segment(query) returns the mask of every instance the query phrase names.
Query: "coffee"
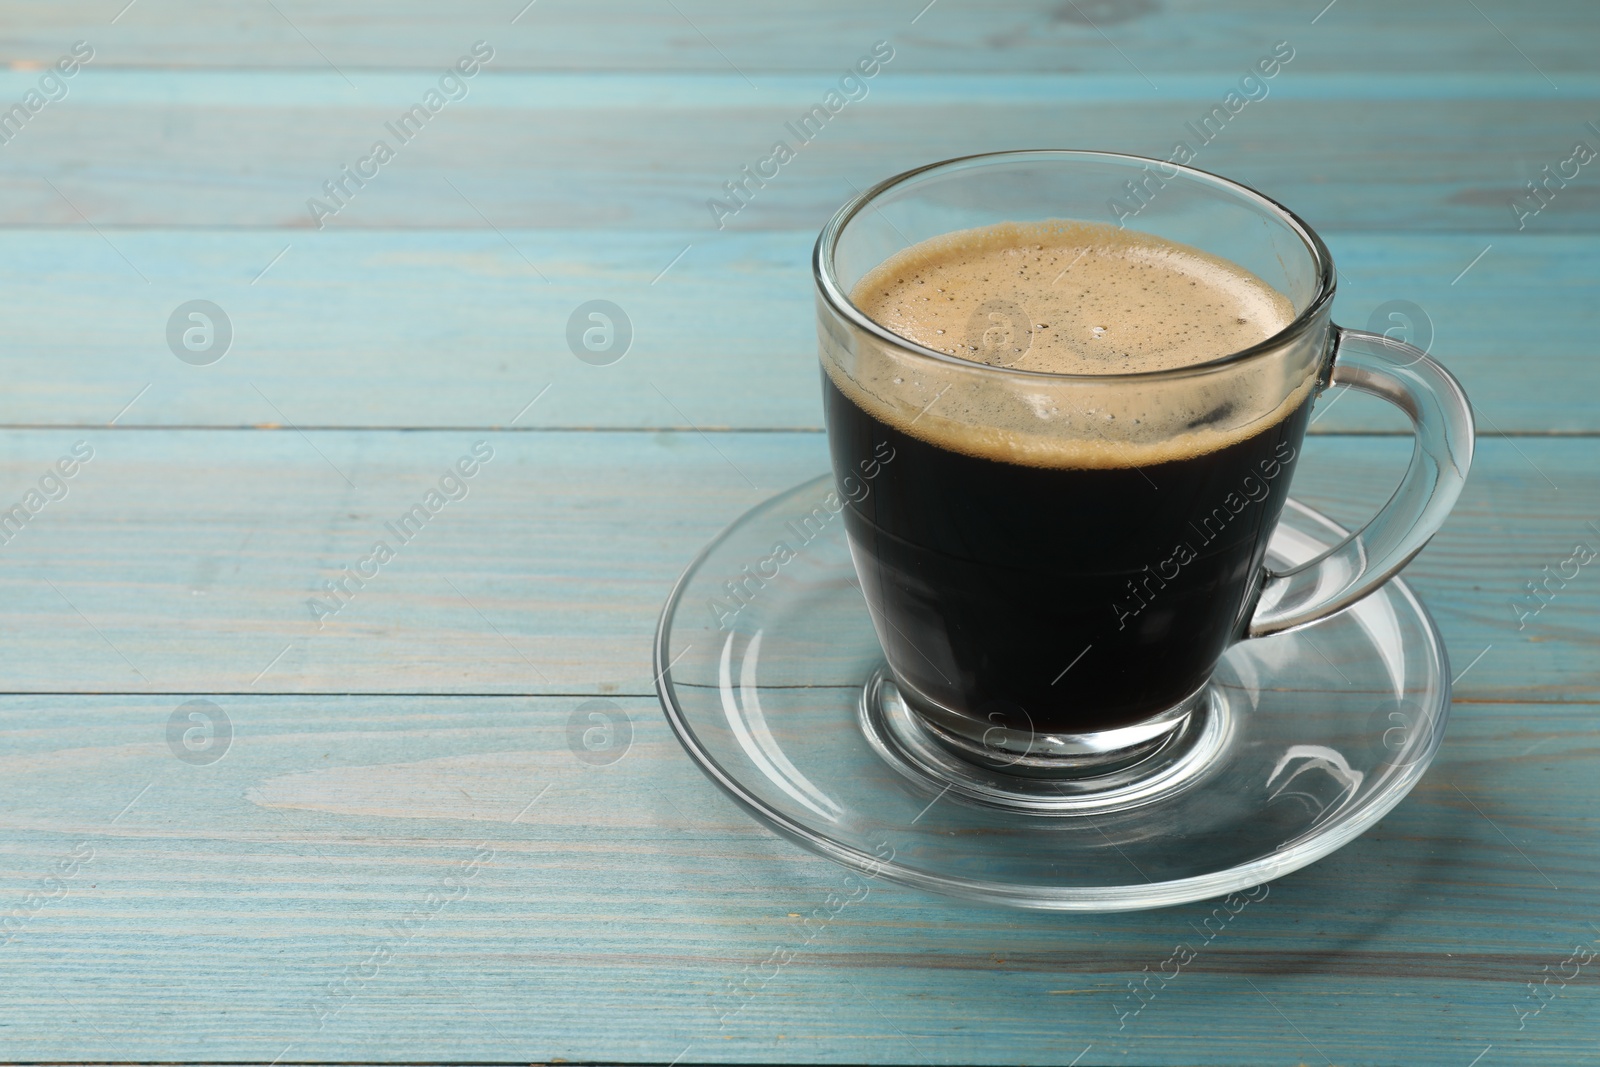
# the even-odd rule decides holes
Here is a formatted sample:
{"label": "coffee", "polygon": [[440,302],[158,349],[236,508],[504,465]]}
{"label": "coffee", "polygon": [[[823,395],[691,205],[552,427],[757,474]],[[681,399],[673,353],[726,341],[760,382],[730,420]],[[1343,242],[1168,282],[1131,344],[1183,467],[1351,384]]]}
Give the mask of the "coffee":
{"label": "coffee", "polygon": [[[851,547],[880,639],[906,695],[936,724],[943,714],[1041,734],[1074,734],[1131,724],[1182,701],[1204,683],[1220,653],[1242,630],[1257,593],[1266,543],[1282,508],[1310,406],[1313,380],[1274,381],[1258,372],[1181,374],[1272,338],[1295,319],[1289,300],[1242,267],[1188,246],[1107,226],[1058,220],[960,231],[909,247],[868,272],[853,288],[852,300],[866,315],[901,337],[959,360],[940,363],[882,344],[823,359],[826,418],[835,470],[853,470],[893,448],[870,496],[844,510]],[[1059,375],[989,389],[970,362]],[[1173,371],[1155,380],[1117,377]]]}

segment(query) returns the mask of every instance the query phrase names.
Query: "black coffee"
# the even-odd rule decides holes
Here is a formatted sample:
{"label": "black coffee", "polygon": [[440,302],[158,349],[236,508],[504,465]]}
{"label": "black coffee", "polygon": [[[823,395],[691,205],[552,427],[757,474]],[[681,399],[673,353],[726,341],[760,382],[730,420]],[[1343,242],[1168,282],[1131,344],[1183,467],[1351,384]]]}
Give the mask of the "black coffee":
{"label": "black coffee", "polygon": [[[907,417],[888,402],[909,371],[861,364],[854,379],[826,362],[822,383],[834,470],[853,471],[893,450],[867,497],[844,512],[856,563],[884,650],[913,703],[932,704],[1015,730],[1074,733],[1127,725],[1174,705],[1203,684],[1221,652],[1244,626],[1258,590],[1266,543],[1283,505],[1310,407],[1310,383],[1271,399],[1198,388],[1176,409],[1172,394],[1151,395],[1142,416],[1138,401],[1089,416],[1133,421],[1112,432],[1045,439],[1016,432],[1015,401],[986,426],[976,385]],[[1094,226],[996,227],[947,236],[901,253],[863,278],[852,297],[869,315],[902,335],[963,358],[1079,375],[1139,372],[1204,363],[1271,336],[1294,318],[1288,301],[1244,270],[1184,246]],[[1240,404],[1267,407],[1261,418],[1240,418]],[[1044,390],[1021,401],[1033,405],[1058,403]]]}

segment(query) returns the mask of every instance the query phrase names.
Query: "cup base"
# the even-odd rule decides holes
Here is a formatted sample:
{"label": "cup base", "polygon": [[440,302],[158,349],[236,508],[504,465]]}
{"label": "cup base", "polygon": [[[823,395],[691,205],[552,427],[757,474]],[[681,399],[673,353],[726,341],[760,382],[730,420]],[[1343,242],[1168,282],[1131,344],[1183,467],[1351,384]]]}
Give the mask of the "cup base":
{"label": "cup base", "polygon": [[885,664],[878,666],[862,688],[859,708],[861,729],[874,751],[899,773],[921,784],[988,805],[1039,814],[1067,815],[1131,809],[1167,796],[1207,767],[1228,742],[1234,717],[1221,690],[1208,682],[1171,709],[1133,726],[1081,735],[1056,735],[1037,738],[1028,752],[1010,752],[995,746],[981,746],[939,727],[936,715],[919,714]]}
{"label": "cup base", "polygon": [[973,717],[947,708],[895,676],[885,667],[867,683],[870,690],[877,683],[880,700],[897,701],[907,706],[920,730],[959,758],[992,770],[1027,777],[1062,779],[1102,776],[1145,761],[1179,739],[1206,700],[1206,682],[1165,710],[1128,725],[1096,731],[1074,733],[1021,730],[994,725],[980,731]]}

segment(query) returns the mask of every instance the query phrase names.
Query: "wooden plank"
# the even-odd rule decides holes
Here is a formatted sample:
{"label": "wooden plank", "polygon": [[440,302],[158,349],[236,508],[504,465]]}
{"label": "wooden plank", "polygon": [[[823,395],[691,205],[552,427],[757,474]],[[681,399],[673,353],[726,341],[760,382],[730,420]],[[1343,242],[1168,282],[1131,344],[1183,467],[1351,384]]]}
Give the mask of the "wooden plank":
{"label": "wooden plank", "polygon": [[[1600,88],[1593,77],[1578,78],[1558,97],[1531,71],[1507,76],[1514,91],[1439,98],[1440,88],[1408,75],[1391,84],[1368,75],[1329,76],[1297,90],[1293,63],[1268,84],[1280,90],[1244,108],[1205,145],[1190,129],[1234,88],[1234,77],[1186,78],[1157,93],[1124,77],[918,78],[897,89],[893,63],[868,84],[871,92],[802,139],[787,130],[834,86],[832,78],[789,78],[763,91],[730,76],[570,77],[553,93],[550,78],[484,71],[467,98],[443,106],[414,137],[399,138],[386,128],[435,85],[432,73],[375,77],[363,91],[325,74],[151,73],[89,67],[77,76],[73,94],[41,111],[3,147],[11,166],[0,177],[0,223],[57,225],[309,228],[594,228],[718,231],[708,202],[782,140],[797,154],[735,216],[719,220],[729,228],[815,230],[853,190],[919,163],[970,153],[1042,145],[1092,147],[1168,157],[1181,139],[1197,150],[1196,164],[1242,180],[1293,206],[1318,227],[1396,231],[1515,231],[1518,220],[1507,204],[1546,165],[1558,167],[1596,119]],[[1537,233],[1600,230],[1600,200],[1593,183],[1574,178],[1527,227]],[[328,183],[369,155],[380,138],[396,153],[361,187],[347,181],[348,205],[329,220],[307,208]],[[40,77],[32,70],[9,73],[2,99],[20,98]],[[1270,51],[1270,34],[1251,49]]]}
{"label": "wooden plank", "polygon": [[[327,71],[234,68],[144,69],[102,64],[97,54],[68,82],[68,94],[74,106],[185,107],[201,103],[219,108],[269,112],[287,108],[356,108],[409,103],[435,84],[433,68],[356,70],[350,84]],[[773,94],[767,105],[822,96],[830,86],[826,72],[763,73],[758,87],[729,71],[690,74],[605,70],[560,73],[502,68],[494,57],[444,106],[450,114],[458,109],[604,111],[622,108],[650,113],[689,109],[721,109],[747,103],[762,105],[762,94]],[[884,106],[1027,105],[1066,97],[1078,102],[1166,102],[1222,97],[1232,87],[1226,75],[1176,72],[1164,77],[1165,86],[1153,86],[1130,69],[1120,73],[1062,72],[924,72],[900,69],[898,51],[867,82],[864,97]],[[1600,93],[1600,78],[1588,70],[1564,74],[1565,86],[1556,90],[1534,72],[1424,73],[1394,70],[1382,78],[1358,77],[1347,71],[1303,71],[1298,52],[1267,84],[1263,98],[1304,102],[1368,100],[1521,102],[1531,107],[1552,101],[1591,98]],[[0,71],[0,99],[22,96],[37,85],[43,68],[22,61]],[[847,101],[847,112],[862,100]]]}
{"label": "wooden plank", "polygon": [[[325,690],[504,692],[649,691],[648,635],[667,584],[703,538],[764,493],[745,482],[744,470],[769,492],[812,475],[822,466],[821,435],[754,434],[722,444],[740,457],[738,470],[696,434],[266,433],[102,430],[83,434],[97,454],[56,502],[4,547],[12,563],[2,579],[19,599],[0,624],[0,641],[23,641],[56,629],[49,616],[78,631],[75,651],[39,668],[31,682],[13,672],[6,688],[261,690],[306,685]],[[410,544],[390,530],[480,440],[490,440],[497,456],[468,483],[468,496],[444,509]],[[381,538],[399,554],[323,627],[307,605],[344,566],[355,566]],[[52,432],[12,437],[4,500],[19,499],[79,434]],[[507,398],[507,421],[534,392]],[[693,503],[709,492],[713,511],[696,516]],[[19,672],[29,656],[12,643]],[[88,649],[93,662],[72,661]]]}
{"label": "wooden plank", "polygon": [[[6,431],[0,438],[0,502],[17,501],[81,435],[96,456],[2,551],[0,644],[8,650],[5,689],[13,692],[650,694],[650,641],[657,613],[674,578],[705,542],[744,508],[827,468],[822,434],[360,432],[98,431]],[[1487,701],[1554,702],[1600,699],[1594,644],[1600,632],[1600,585],[1573,579],[1522,629],[1513,604],[1546,564],[1558,571],[1575,541],[1600,537],[1588,528],[1600,490],[1595,438],[1485,440],[1471,484],[1446,529],[1407,572],[1435,613],[1459,665],[1495,645],[1472,670],[1462,694]],[[1334,437],[1308,445],[1294,492],[1345,522],[1364,520],[1395,484],[1410,446],[1400,439]],[[416,537],[404,544],[389,530],[479,438],[490,443],[496,455]],[[308,604],[382,539],[397,553],[331,617]]]}
{"label": "wooden plank", "polygon": [[[579,698],[277,697],[215,695],[234,732],[223,758],[205,765],[176,760],[164,734],[181,696],[1,697],[0,895],[19,918],[1,956],[9,1059],[134,1060],[579,1062],[1142,1063],[1429,1062],[1466,1062],[1493,1043],[1497,1062],[1578,1062],[1592,1043],[1590,991],[1578,981],[1518,1030],[1528,985],[1596,935],[1594,731],[1600,710],[1592,703],[1461,705],[1441,763],[1383,824],[1330,858],[1278,881],[1236,916],[1135,1016],[1128,986],[1198,936],[1211,904],[1109,916],[1052,916],[960,905],[881,883],[825,922],[845,872],[761,830],[692,769],[650,698],[616,698],[634,731],[631,749],[603,768],[575,759],[565,729]],[[775,946],[794,958],[764,981]]]}
{"label": "wooden plank", "polygon": [[[548,384],[551,394],[516,421],[523,427],[821,428],[809,254],[813,232],[449,231],[355,231],[297,235],[235,231],[118,231],[110,244],[84,229],[40,229],[0,233],[0,290],[9,313],[0,318],[0,424],[99,426],[117,416],[121,426],[242,426],[270,423],[331,427],[485,427],[508,424],[519,407]],[[1336,318],[1349,326],[1412,331],[1456,372],[1479,407],[1483,433],[1579,432],[1600,429],[1591,397],[1600,387],[1593,346],[1600,313],[1588,296],[1600,282],[1600,265],[1588,235],[1328,234],[1341,273]],[[219,363],[195,367],[175,357],[164,334],[176,307],[200,297],[221,305],[233,326],[232,349]],[[596,298],[618,303],[632,324],[633,344],[620,363],[603,367],[581,362],[568,347],[567,324],[579,305]],[[1315,431],[1395,430],[1399,419],[1379,403],[1331,397]],[[1395,299],[1416,305],[1393,320],[1374,314]]]}
{"label": "wooden plank", "polygon": [[[1384,74],[1400,69],[1433,72],[1531,70],[1529,59],[1553,77],[1593,69],[1588,42],[1600,26],[1593,10],[1580,4],[1484,5],[1492,23],[1443,0],[1387,7],[1350,0],[1319,16],[1320,4],[1286,6],[1266,0],[1077,3],[1010,0],[982,6],[821,2],[800,8],[692,0],[672,6],[641,0],[614,0],[601,7],[570,0],[542,0],[535,6],[504,0],[468,0],[445,9],[416,0],[392,3],[377,11],[355,2],[325,4],[280,0],[279,11],[243,0],[227,0],[198,8],[168,0],[143,0],[120,17],[116,5],[37,0],[0,6],[0,46],[6,54],[51,61],[64,44],[87,35],[104,51],[106,64],[185,68],[224,66],[359,70],[374,67],[431,67],[449,60],[457,39],[488,38],[506,66],[553,70],[619,69],[728,72],[735,65],[759,82],[766,71],[831,70],[853,60],[858,47],[888,35],[905,42],[919,70],[1083,70],[1131,73],[1129,55],[1158,82],[1165,72],[1231,72],[1256,57],[1249,43],[1262,36],[1304,43],[1318,68]],[[1496,25],[1530,58],[1521,58]]]}

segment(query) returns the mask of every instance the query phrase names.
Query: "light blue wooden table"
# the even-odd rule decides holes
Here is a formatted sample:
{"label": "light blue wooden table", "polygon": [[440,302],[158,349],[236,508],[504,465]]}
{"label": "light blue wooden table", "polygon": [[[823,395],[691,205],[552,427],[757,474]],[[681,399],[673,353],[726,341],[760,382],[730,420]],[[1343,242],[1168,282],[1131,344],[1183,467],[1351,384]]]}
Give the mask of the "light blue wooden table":
{"label": "light blue wooden table", "polygon": [[[1477,1064],[1600,1062],[1599,568],[1568,566],[1537,613],[1513,605],[1584,544],[1600,549],[1599,163],[1571,164],[1578,141],[1600,151],[1600,8],[1575,2],[1312,0],[1018,0],[747,5],[714,0],[390,2],[74,0],[0,4],[0,510],[24,505],[0,540],[0,1061],[29,1062]],[[1470,487],[1446,529],[1407,573],[1438,619],[1460,677],[1446,749],[1417,791],[1375,829],[1337,854],[1274,884],[1131,1020],[1127,984],[1168,957],[1210,907],[1093,917],[986,910],[882,884],[818,929],[812,921],[844,874],[757,827],[697,773],[668,732],[651,689],[650,632],[672,580],[701,544],[746,507],[824,468],[807,258],[816,229],[854,189],[922,161],[1011,146],[1095,147],[1161,156],[1282,41],[1294,57],[1196,159],[1291,204],[1327,237],[1341,268],[1340,321],[1425,335],[1474,397],[1482,440]],[[1361,519],[1396,482],[1409,445],[1385,411],[1327,396],[1295,493],[1347,522]],[[723,218],[707,206],[881,40],[894,56],[769,184]],[[475,447],[493,455],[375,577],[308,608]],[[568,317],[590,299],[623,307],[634,335],[620,362],[591,366],[568,350]],[[608,765],[578,758],[568,720],[596,698],[632,725],[626,752]],[[195,299],[221,308],[232,339],[195,334],[185,362],[168,343],[168,319]],[[730,1016],[745,978],[778,948],[794,958]]]}

